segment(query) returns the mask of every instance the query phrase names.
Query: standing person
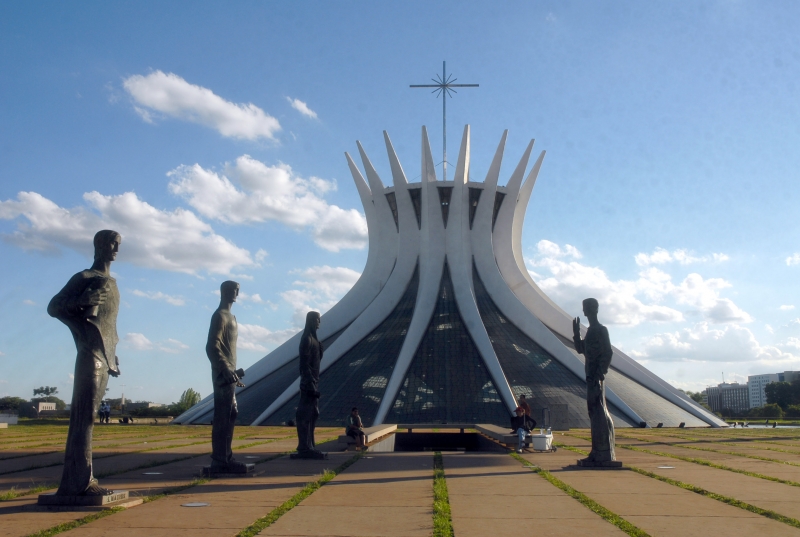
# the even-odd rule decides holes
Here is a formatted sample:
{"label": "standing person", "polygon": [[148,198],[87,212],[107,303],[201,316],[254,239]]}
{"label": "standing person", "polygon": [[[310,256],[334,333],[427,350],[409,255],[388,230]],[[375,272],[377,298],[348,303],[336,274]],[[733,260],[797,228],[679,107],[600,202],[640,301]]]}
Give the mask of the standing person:
{"label": "standing person", "polygon": [[94,261],[90,269],[84,270],[74,275],[60,292],[52,298],[47,308],[48,314],[64,323],[71,331],[77,350],[69,425],[62,476],[56,496],[101,496],[111,494],[110,490],[100,487],[92,472],[92,437],[94,421],[105,393],[109,375],[119,376],[119,361],[115,353],[118,338],[116,326],[120,297],[116,281],[110,274],[110,265],[116,258],[121,242],[121,234],[112,230],[101,230],[94,237]]}
{"label": "standing person", "polygon": [[357,407],[353,407],[350,414],[346,420],[346,435],[355,439],[357,444],[357,449],[362,450],[365,446],[365,434],[362,429],[363,426],[362,421],[358,413]]}
{"label": "standing person", "polygon": [[323,347],[317,337],[317,332],[321,321],[320,314],[315,311],[309,311],[306,317],[306,322],[299,346],[300,400],[296,412],[296,423],[298,439],[297,453],[291,455],[292,458],[309,459],[326,459],[328,455],[316,449],[314,437],[315,424],[319,415],[318,403],[320,396],[319,387],[320,365],[323,354]]}
{"label": "standing person", "polygon": [[585,369],[587,389],[587,405],[591,427],[592,448],[588,457],[578,462],[584,466],[603,465],[594,463],[604,463],[616,460],[614,448],[614,426],[606,405],[604,386],[604,380],[610,366],[613,354],[607,328],[598,322],[599,302],[593,298],[588,298],[583,301],[583,311],[589,322],[589,327],[583,340],[580,336],[580,318],[573,319],[573,339],[577,352],[585,355]]}
{"label": "standing person", "polygon": [[238,411],[235,395],[236,385],[242,385],[236,370],[237,360],[236,348],[238,336],[238,325],[235,317],[231,312],[231,307],[238,297],[240,286],[236,281],[224,281],[220,287],[220,304],[211,319],[206,348],[206,353],[211,363],[212,379],[214,390],[214,412],[212,426],[212,462],[209,473],[246,473],[248,469],[247,465],[235,460],[232,453],[232,441],[235,423]]}

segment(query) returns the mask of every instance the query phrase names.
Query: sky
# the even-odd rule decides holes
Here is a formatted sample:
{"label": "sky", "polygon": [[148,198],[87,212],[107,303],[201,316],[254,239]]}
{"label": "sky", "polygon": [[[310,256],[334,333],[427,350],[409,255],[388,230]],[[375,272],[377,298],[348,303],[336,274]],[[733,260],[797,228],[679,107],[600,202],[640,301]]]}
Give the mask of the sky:
{"label": "sky", "polygon": [[454,162],[463,125],[471,125],[472,180],[483,180],[504,129],[510,130],[500,182],[504,185],[530,139],[547,152],[528,210],[522,239],[524,259],[536,282],[565,310],[579,316],[583,297],[596,296],[613,344],[677,387],[697,391],[725,380],[744,382],[748,375],[800,369],[800,228],[797,224],[797,172],[800,168],[800,42],[796,30],[800,3],[731,1],[669,2],[302,2],[170,3],[156,2],[0,2],[0,301],[0,395],[30,397],[35,386],[57,386],[62,399],[71,398],[75,350],[68,328],[46,314],[46,305],[74,273],[91,266],[91,238],[98,229],[115,228],[124,238],[112,270],[123,298],[118,320],[121,377],[109,381],[109,396],[170,404],[188,387],[208,396],[212,389],[205,344],[210,316],[218,304],[219,283],[230,278],[241,283],[241,295],[233,310],[239,322],[239,363],[247,368],[298,330],[307,309],[328,310],[356,281],[366,262],[366,220],[343,153],[356,154],[359,139],[387,186],[392,181],[381,132],[387,130],[410,180],[419,181],[421,126],[428,127],[434,155],[442,155],[441,99],[408,84],[424,84],[441,72],[443,59],[458,82],[481,85],[461,90],[447,103],[450,163]]}

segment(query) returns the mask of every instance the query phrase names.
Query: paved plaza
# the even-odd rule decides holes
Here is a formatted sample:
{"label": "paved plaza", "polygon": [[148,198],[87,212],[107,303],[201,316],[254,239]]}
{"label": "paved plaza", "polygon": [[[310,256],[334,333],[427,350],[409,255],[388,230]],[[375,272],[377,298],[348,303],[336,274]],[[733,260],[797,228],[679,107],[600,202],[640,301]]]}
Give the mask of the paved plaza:
{"label": "paved plaza", "polygon": [[501,452],[441,451],[447,494],[445,501],[434,492],[435,452],[342,452],[336,441],[341,428],[318,428],[317,437],[331,453],[328,461],[293,461],[287,456],[297,444],[293,427],[237,427],[234,448],[239,460],[256,463],[256,475],[251,477],[202,479],[201,468],[209,463],[210,426],[110,425],[95,426],[95,473],[104,487],[131,491],[135,506],[114,509],[84,508],[55,509],[36,506],[37,494],[54,488],[60,476],[67,424],[29,424],[0,429],[0,536],[71,535],[84,537],[145,535],[151,537],[261,535],[284,536],[434,536],[434,501],[449,503],[453,535],[460,537],[511,533],[519,535],[675,535],[800,535],[800,429],[618,429],[618,457],[627,467],[622,470],[587,470],[570,466],[589,448],[588,430],[556,433],[557,453],[524,453],[520,456]]}

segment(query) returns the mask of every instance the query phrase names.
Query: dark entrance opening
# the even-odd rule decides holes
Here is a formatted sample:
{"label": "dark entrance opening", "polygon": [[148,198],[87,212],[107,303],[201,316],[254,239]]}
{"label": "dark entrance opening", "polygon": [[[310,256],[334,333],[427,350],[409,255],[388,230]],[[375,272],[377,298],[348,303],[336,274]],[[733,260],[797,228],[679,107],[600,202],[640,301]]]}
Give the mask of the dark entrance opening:
{"label": "dark entrance opening", "polygon": [[503,447],[476,432],[398,432],[395,436],[394,452],[423,451],[489,451],[506,452]]}

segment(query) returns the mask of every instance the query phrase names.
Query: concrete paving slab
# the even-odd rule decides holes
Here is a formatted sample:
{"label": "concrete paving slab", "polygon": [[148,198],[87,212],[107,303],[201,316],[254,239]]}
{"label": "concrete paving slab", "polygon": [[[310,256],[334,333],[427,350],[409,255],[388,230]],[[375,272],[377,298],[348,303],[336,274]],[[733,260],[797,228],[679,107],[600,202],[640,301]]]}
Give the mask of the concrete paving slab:
{"label": "concrete paving slab", "polygon": [[444,455],[444,464],[455,534],[460,537],[483,536],[495,534],[500,530],[507,531],[512,527],[515,534],[555,535],[626,535],[622,531],[602,519],[578,502],[507,455],[490,453],[468,453],[461,455]]}
{"label": "concrete paving slab", "polygon": [[[705,528],[707,534],[709,528],[713,528],[715,533],[739,535],[744,523],[755,535],[798,535],[798,530],[787,525],[636,473],[631,471],[605,472],[580,469],[565,470],[562,466],[575,454],[565,450],[561,450],[548,459],[539,458],[538,464],[553,473],[556,477],[651,535],[668,535],[683,536],[695,534],[699,525]],[[527,460],[533,459],[526,455]]]}
{"label": "concrete paving slab", "polygon": [[432,531],[433,473],[433,457],[431,452],[401,453],[376,453],[360,460],[259,534],[264,536],[279,535],[334,535],[429,536]]}

